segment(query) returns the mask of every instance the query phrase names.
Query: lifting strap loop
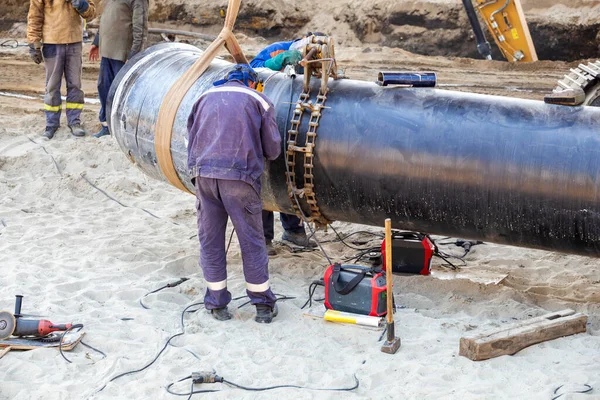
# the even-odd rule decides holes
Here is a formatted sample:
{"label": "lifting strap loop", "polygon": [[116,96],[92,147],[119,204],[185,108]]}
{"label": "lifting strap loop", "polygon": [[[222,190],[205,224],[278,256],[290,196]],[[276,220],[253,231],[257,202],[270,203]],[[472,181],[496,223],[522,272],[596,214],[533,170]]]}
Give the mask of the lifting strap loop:
{"label": "lifting strap loop", "polygon": [[178,175],[174,165],[171,150],[172,133],[176,115],[182,101],[189,90],[198,79],[205,72],[223,45],[231,53],[236,63],[248,63],[242,51],[240,46],[232,32],[240,6],[241,0],[229,0],[225,25],[218,36],[195,63],[173,84],[164,98],[160,107],[155,132],[155,147],[158,164],[163,174],[172,185],[191,194],[194,194],[183,184]]}

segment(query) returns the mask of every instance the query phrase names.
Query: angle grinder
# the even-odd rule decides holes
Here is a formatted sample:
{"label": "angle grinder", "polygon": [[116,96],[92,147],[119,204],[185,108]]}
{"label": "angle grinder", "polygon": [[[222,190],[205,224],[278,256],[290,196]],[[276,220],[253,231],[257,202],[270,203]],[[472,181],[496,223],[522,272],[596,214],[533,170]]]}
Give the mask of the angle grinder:
{"label": "angle grinder", "polygon": [[44,337],[55,331],[65,331],[71,328],[73,324],[55,324],[47,320],[25,319],[21,314],[22,298],[24,297],[20,295],[16,295],[15,306],[15,313],[13,314],[7,311],[0,311],[0,340],[5,340],[12,336],[23,337]]}

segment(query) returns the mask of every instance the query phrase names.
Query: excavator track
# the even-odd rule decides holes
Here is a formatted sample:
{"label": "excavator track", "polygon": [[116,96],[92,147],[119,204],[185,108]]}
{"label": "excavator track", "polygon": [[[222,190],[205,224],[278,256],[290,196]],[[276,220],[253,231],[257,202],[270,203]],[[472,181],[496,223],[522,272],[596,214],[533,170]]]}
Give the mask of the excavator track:
{"label": "excavator track", "polygon": [[586,64],[579,64],[578,68],[573,68],[558,81],[558,84],[551,94],[546,95],[544,99],[545,103],[573,106],[585,105],[586,106],[600,106],[600,60]]}

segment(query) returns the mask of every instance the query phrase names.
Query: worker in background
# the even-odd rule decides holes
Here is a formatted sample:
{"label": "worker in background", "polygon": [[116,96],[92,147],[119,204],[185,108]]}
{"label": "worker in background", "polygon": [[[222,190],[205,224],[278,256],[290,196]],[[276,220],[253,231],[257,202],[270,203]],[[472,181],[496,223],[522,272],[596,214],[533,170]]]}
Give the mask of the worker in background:
{"label": "worker in background", "polygon": [[67,91],[66,102],[66,113],[69,128],[74,136],[85,136],[86,132],[82,126],[80,116],[84,106],[84,94],[81,88],[82,60],[82,18],[91,19],[95,17],[96,11],[94,0],[30,0],[30,4],[28,16],[27,37],[30,56],[36,64],[44,63],[46,74],[46,88],[44,100],[44,107],[46,118],[46,127],[43,136],[49,139],[53,138],[60,125],[61,103],[61,94],[60,90],[63,74],[65,78]]}
{"label": "worker in background", "polygon": [[292,41],[288,41],[276,42],[263,49],[255,58],[250,61],[250,65],[254,68],[265,67],[277,71],[282,71],[286,65],[294,65],[301,61],[302,57],[302,53],[297,49],[290,49],[290,46],[301,39],[297,39]]}
{"label": "worker in background", "polygon": [[256,72],[248,64],[237,64],[223,79],[214,83],[214,87],[203,94],[194,105],[188,120],[188,165],[191,177],[195,177],[198,234],[201,250],[200,263],[207,286],[204,301],[205,306],[216,320],[227,320],[232,317],[226,308],[232,297],[227,288],[225,234],[228,216],[233,224],[240,244],[247,293],[257,312],[255,320],[260,323],[270,323],[277,314],[276,299],[269,285],[268,260],[262,223],[261,178],[264,168],[264,158],[274,160],[281,153],[281,139],[275,119],[275,108],[266,96],[254,90],[258,78]]}
{"label": "worker in background", "polygon": [[302,59],[302,51],[311,39],[312,36],[327,36],[326,34],[319,32],[309,32],[301,38],[299,38],[289,41],[276,42],[263,49],[254,59],[250,61],[250,65],[254,68],[264,67],[277,71],[281,71],[288,65],[294,65],[299,63]]}
{"label": "worker in background", "polygon": [[[306,46],[306,42],[313,34],[316,36],[325,36],[324,34],[316,32],[316,33],[309,32],[306,36],[291,41],[277,42],[268,46],[259,53],[249,64],[254,68],[263,67],[278,71],[282,70],[288,65],[294,65],[298,63],[302,60],[302,54],[300,50]],[[308,238],[302,221],[298,216],[289,214],[280,213],[280,218],[284,231],[281,239],[302,247],[316,247],[317,245],[315,241]],[[276,251],[272,244],[274,237],[274,213],[270,211],[263,211],[262,214],[264,232],[268,253],[268,255],[276,255]]]}
{"label": "worker in background", "polygon": [[93,136],[99,138],[110,134],[106,119],[106,103],[110,87],[115,77],[127,60],[145,48],[148,30],[148,0],[107,0],[101,18],[99,30],[90,49],[89,61],[97,61],[101,55],[100,70],[98,80],[98,90],[101,106],[99,118],[102,125],[101,130]]}

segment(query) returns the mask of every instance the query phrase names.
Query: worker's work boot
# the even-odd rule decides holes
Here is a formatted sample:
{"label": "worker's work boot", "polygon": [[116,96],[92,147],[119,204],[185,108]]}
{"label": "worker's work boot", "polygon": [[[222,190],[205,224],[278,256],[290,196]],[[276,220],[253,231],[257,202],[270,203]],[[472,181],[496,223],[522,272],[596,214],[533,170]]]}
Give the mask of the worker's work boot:
{"label": "worker's work boot", "polygon": [[48,139],[52,139],[57,131],[58,129],[58,127],[47,127],[46,126],[45,131],[42,136]]}
{"label": "worker's work boot", "polygon": [[266,243],[266,247],[268,256],[273,256],[277,255],[277,253],[273,245],[271,240],[267,240]]}
{"label": "worker's work boot", "polygon": [[98,133],[94,134],[93,137],[98,138],[105,136],[110,135],[110,130],[109,132],[108,126],[103,125],[101,129]]}
{"label": "worker's work boot", "polygon": [[255,321],[259,323],[271,323],[273,319],[277,316],[279,310],[276,303],[272,309],[269,305],[261,304],[256,304],[256,314]]}
{"label": "worker's work boot", "polygon": [[225,308],[218,308],[210,310],[211,312],[212,317],[220,321],[230,320],[232,317],[230,313],[229,312],[227,307],[223,307]]}
{"label": "worker's work boot", "polygon": [[305,232],[296,232],[285,230],[282,236],[282,240],[284,240],[294,244],[298,246],[303,247],[313,248],[317,247],[317,243],[313,240],[308,238]]}
{"label": "worker's work boot", "polygon": [[86,131],[85,130],[82,126],[81,124],[72,124],[74,125],[69,125],[69,127],[71,131],[73,136],[78,137],[83,137],[86,135]]}

